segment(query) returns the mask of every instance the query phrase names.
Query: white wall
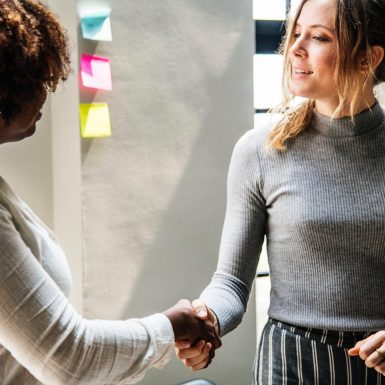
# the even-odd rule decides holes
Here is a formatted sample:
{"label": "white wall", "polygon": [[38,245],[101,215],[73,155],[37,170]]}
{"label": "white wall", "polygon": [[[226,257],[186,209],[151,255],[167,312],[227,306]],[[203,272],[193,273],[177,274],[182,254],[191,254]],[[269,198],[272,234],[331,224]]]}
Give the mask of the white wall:
{"label": "white wall", "polygon": [[82,198],[81,179],[81,162],[78,107],[79,100],[78,81],[77,29],[78,24],[75,0],[49,0],[49,6],[59,16],[61,21],[68,31],[73,71],[72,75],[50,100],[52,136],[52,182],[53,200],[52,204],[53,220],[53,227],[66,253],[73,277],[73,286],[71,300],[77,310],[83,312],[83,284],[82,219],[81,202]]}
{"label": "white wall", "polygon": [[50,125],[51,118],[50,114],[49,101],[43,109],[43,116],[38,124],[36,134],[32,137],[28,138],[21,142],[0,145],[0,174],[12,187],[34,210],[43,220],[47,225],[52,227],[53,223],[53,214],[52,207],[53,197],[52,180],[51,141],[52,137]]}
{"label": "white wall", "polygon": [[[254,40],[251,2],[244,0],[186,0],[182,1],[164,0],[131,1],[107,0],[111,8],[113,42],[92,42],[79,39],[79,53],[92,53],[110,58],[113,78],[113,91],[99,92],[82,89],[80,95],[82,101],[105,101],[109,102],[112,124],[112,138],[84,140],[82,146],[83,229],[84,239],[84,310],[87,317],[114,318],[140,316],[165,309],[181,297],[195,298],[208,282],[215,268],[225,208],[226,176],[232,148],[239,137],[253,126],[253,84],[252,79]],[[224,339],[224,345],[209,370],[193,375],[175,360],[163,372],[153,371],[142,382],[147,385],[171,385],[191,377],[204,376],[221,385],[246,385],[251,383],[255,346],[255,326],[254,301],[250,300],[251,312],[239,329]],[[79,0],[78,5],[83,7],[86,2]]]}

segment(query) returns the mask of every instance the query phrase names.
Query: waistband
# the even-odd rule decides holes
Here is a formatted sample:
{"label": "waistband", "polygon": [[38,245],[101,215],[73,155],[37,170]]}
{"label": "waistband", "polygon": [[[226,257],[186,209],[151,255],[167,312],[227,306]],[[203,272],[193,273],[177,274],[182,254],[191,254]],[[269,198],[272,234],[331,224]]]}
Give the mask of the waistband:
{"label": "waistband", "polygon": [[348,349],[352,347],[359,341],[366,338],[372,334],[377,333],[372,331],[366,332],[354,332],[336,331],[324,329],[308,328],[287,324],[283,322],[270,318],[269,317],[268,323],[272,324],[281,329],[293,334],[298,335],[311,340],[314,340],[320,343]]}

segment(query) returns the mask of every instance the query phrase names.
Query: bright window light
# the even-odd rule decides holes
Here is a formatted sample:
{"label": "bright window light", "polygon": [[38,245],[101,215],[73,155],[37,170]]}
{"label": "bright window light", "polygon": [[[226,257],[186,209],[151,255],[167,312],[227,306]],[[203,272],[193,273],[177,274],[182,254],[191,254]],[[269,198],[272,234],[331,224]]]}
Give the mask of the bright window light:
{"label": "bright window light", "polygon": [[281,103],[282,95],[282,89],[281,84],[282,84],[283,60],[283,56],[278,54],[256,54],[254,57],[254,109],[268,109],[276,106]]}
{"label": "bright window light", "polygon": [[[271,126],[271,127],[278,123],[281,117],[281,115],[277,113],[271,114],[273,113],[255,113],[254,116],[254,128],[259,129],[257,128],[261,128],[265,126]],[[264,258],[264,254],[262,253],[260,258],[261,258],[259,262],[258,269],[259,271],[268,270],[267,259],[265,262]]]}
{"label": "bright window light", "polygon": [[302,0],[293,0],[291,1],[290,10],[290,14],[293,15],[294,15],[301,1]]}
{"label": "bright window light", "polygon": [[269,1],[263,0],[253,0],[253,16],[255,20],[284,20],[286,17],[286,0],[273,0]]}
{"label": "bright window light", "polygon": [[300,0],[291,0],[291,7],[292,9],[296,9],[300,3],[302,1]]}

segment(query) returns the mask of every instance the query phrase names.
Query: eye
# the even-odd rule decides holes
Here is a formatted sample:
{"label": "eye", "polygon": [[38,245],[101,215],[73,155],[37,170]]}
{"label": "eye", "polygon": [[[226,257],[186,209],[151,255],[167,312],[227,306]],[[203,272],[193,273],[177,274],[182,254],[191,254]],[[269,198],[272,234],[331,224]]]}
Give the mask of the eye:
{"label": "eye", "polygon": [[299,38],[300,34],[301,33],[294,33],[293,36],[294,40],[295,39]]}
{"label": "eye", "polygon": [[313,36],[313,39],[317,40],[321,42],[327,42],[331,40],[327,38],[322,36],[316,35],[317,36]]}

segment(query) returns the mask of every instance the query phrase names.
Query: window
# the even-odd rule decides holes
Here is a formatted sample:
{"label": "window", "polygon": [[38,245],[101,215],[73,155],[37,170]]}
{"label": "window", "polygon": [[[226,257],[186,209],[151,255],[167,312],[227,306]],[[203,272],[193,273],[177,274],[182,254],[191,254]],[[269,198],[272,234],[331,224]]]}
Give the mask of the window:
{"label": "window", "polygon": [[256,113],[265,113],[268,109],[277,105],[280,101],[282,97],[281,85],[282,81],[283,60],[282,55],[276,54],[285,31],[285,26],[284,21],[290,6],[298,6],[300,0],[276,0],[269,2],[261,0],[254,0],[253,5],[253,15],[255,22],[255,44],[254,67],[254,106]]}

